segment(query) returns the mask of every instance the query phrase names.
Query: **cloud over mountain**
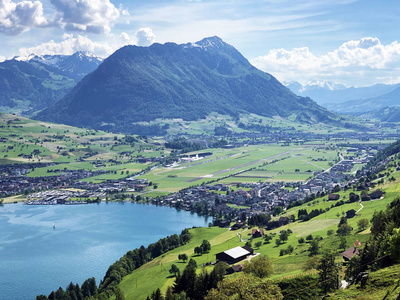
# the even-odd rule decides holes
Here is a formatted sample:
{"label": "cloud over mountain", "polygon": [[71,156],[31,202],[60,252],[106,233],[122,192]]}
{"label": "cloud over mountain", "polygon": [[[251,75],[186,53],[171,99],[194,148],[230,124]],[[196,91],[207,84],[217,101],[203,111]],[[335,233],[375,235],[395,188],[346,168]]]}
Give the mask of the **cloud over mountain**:
{"label": "cloud over mountain", "polygon": [[64,28],[69,31],[86,31],[96,33],[106,33],[111,31],[112,23],[118,19],[120,15],[120,11],[108,0],[50,0],[59,14],[58,23]]}
{"label": "cloud over mountain", "polygon": [[145,28],[140,28],[136,33],[137,42],[139,46],[148,46],[155,42],[155,35],[152,30],[152,29],[147,27]]}
{"label": "cloud over mountain", "polygon": [[85,51],[93,53],[101,57],[106,57],[122,46],[135,43],[128,34],[123,32],[120,35],[111,37],[108,42],[98,42],[94,41],[88,37],[82,35],[64,34],[62,42],[56,42],[52,40],[48,42],[32,47],[21,48],[19,51],[19,56],[27,56],[33,53],[37,55],[57,55],[61,54],[66,55],[70,55],[78,51]]}
{"label": "cloud over mountain", "polygon": [[400,44],[396,41],[384,46],[378,38],[366,37],[359,40],[352,40],[344,43],[339,47],[333,51],[322,55],[316,55],[312,53],[308,47],[299,48],[295,48],[291,50],[281,49],[271,49],[267,55],[258,57],[252,60],[253,64],[262,70],[270,72],[276,76],[281,80],[299,80],[300,77],[305,81],[317,78],[338,82],[345,82],[358,86],[360,81],[366,84],[375,84],[377,77],[381,83],[388,83],[400,81],[399,71],[400,67]]}

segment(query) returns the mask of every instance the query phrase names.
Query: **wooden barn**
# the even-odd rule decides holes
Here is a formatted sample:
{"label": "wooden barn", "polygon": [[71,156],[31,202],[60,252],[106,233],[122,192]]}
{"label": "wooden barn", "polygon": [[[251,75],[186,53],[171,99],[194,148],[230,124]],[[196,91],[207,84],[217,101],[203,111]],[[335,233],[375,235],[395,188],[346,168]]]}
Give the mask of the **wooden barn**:
{"label": "wooden barn", "polygon": [[228,263],[231,264],[238,262],[246,258],[254,253],[254,251],[251,247],[245,246],[241,247],[239,246],[234,248],[233,248],[216,254],[216,260],[219,261],[223,261]]}

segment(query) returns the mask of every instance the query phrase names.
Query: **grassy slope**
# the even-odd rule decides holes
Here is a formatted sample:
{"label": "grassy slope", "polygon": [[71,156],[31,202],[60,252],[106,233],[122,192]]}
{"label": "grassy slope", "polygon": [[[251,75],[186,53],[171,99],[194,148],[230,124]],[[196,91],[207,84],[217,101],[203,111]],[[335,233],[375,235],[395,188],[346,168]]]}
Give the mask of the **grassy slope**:
{"label": "grassy slope", "polygon": [[[236,234],[240,232],[243,239],[247,239],[252,229],[246,229],[242,231],[227,231],[227,229],[213,228],[199,228],[191,230],[193,237],[189,244],[174,250],[156,259],[125,277],[120,286],[127,299],[145,299],[151,292],[160,287],[164,293],[169,285],[173,285],[174,279],[169,273],[170,266],[175,263],[182,271],[186,264],[178,261],[178,254],[185,253],[197,261],[198,266],[208,261],[214,260],[217,253],[245,243],[240,242]],[[359,203],[352,203],[332,208],[326,213],[318,216],[307,222],[295,222],[267,232],[269,234],[276,234],[269,244],[263,243],[256,251],[271,258],[275,272],[271,279],[278,279],[303,274],[302,264],[308,260],[308,243],[299,244],[298,239],[309,234],[322,236],[324,240],[320,241],[320,249],[336,249],[338,262],[342,261],[340,253],[346,249],[339,249],[340,239],[337,235],[328,236],[326,232],[330,229],[336,231],[339,220],[337,216],[350,209],[357,210],[361,207]],[[374,211],[383,210],[389,202],[393,200],[400,188],[400,172],[392,174],[397,180],[392,183],[387,182],[379,187],[387,192],[385,199],[363,202],[364,207],[354,218],[347,220],[354,229],[352,234],[346,237],[347,247],[351,247],[356,239],[364,244],[369,237],[369,229],[362,232],[357,232],[357,221],[362,218],[371,219]],[[298,209],[303,208],[309,210],[329,207],[337,201],[324,201],[318,198],[317,200],[289,210],[283,215],[297,214]],[[193,255],[194,247],[200,244],[203,239],[209,239],[213,247],[208,255],[198,256]],[[276,246],[275,241],[280,231],[290,229],[294,232],[284,244]],[[295,250],[291,255],[278,256],[281,249],[286,249],[291,244]],[[347,199],[350,191],[340,192],[341,199]],[[263,238],[253,239],[253,248],[258,240],[263,242]]]}
{"label": "grassy slope", "polygon": [[370,300],[381,299],[392,300],[397,299],[400,292],[400,265],[395,265],[390,267],[379,270],[375,272],[371,272],[365,288],[361,288],[360,284],[355,285],[351,285],[348,289],[343,290],[339,290],[335,293],[330,295],[330,299],[357,299]]}
{"label": "grassy slope", "polygon": [[[135,146],[116,144],[116,140],[124,137],[123,135],[83,129],[60,124],[55,124],[31,120],[23,117],[0,113],[0,137],[2,141],[0,145],[0,164],[30,163],[45,162],[57,162],[62,164],[42,168],[38,168],[26,175],[33,177],[57,175],[61,172],[47,172],[53,170],[74,169],[97,170],[93,163],[95,161],[102,161],[106,166],[102,170],[116,171],[117,173],[104,174],[85,179],[87,181],[100,182],[109,179],[115,179],[127,176],[127,171],[131,174],[137,173],[151,165],[149,164],[128,163],[130,157],[118,154],[125,151],[133,151],[133,155],[141,155],[146,157],[159,156],[165,153],[159,149],[160,147],[143,141],[135,142]],[[31,158],[21,158],[20,154],[29,155],[36,149],[41,152]],[[106,162],[110,159],[116,160],[122,164]],[[88,157],[84,156],[89,153],[93,154]]]}

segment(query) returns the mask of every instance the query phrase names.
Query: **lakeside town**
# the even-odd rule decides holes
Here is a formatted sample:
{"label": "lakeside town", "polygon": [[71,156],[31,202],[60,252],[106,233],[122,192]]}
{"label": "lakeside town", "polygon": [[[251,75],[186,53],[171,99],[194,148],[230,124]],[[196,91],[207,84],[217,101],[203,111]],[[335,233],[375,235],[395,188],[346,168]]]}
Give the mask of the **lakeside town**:
{"label": "lakeside town", "polygon": [[[373,149],[367,146],[360,146],[356,148],[347,148],[347,160],[340,153],[336,163],[327,170],[314,172],[308,181],[289,182],[279,181],[240,182],[230,185],[213,180],[210,182],[192,186],[166,196],[146,197],[146,192],[154,188],[153,183],[146,179],[133,176],[117,180],[109,180],[99,183],[84,181],[82,179],[110,172],[103,170],[90,171],[84,170],[57,170],[58,175],[32,177],[25,176],[32,168],[49,166],[49,163],[6,166],[2,166],[2,172],[7,171],[8,175],[0,178],[1,193],[2,197],[19,194],[26,195],[25,205],[50,205],[63,204],[67,205],[97,203],[103,201],[122,201],[143,202],[172,207],[204,215],[212,216],[216,219],[238,220],[245,215],[247,218],[255,215],[269,213],[278,214],[298,201],[310,201],[318,197],[327,195],[329,200],[340,200],[333,194],[343,188],[357,184],[359,178],[365,175],[366,171],[361,169],[374,157],[377,149]],[[359,189],[368,189],[369,183],[363,182]],[[188,160],[179,158],[175,165]],[[194,159],[199,159],[196,155]]]}

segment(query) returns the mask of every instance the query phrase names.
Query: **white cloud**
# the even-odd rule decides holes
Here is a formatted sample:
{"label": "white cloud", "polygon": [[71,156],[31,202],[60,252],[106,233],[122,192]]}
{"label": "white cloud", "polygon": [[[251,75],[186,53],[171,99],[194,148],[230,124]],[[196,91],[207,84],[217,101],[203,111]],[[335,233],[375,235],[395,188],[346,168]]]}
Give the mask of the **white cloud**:
{"label": "white cloud", "polygon": [[140,28],[136,33],[137,42],[139,46],[148,46],[155,42],[155,35],[152,30],[151,28],[146,27],[144,28]]}
{"label": "white cloud", "polygon": [[84,31],[96,33],[107,33],[111,31],[111,26],[120,16],[120,10],[115,7],[109,0],[51,0],[51,2],[59,13],[58,22],[66,31]]}
{"label": "white cloud", "polygon": [[258,57],[250,61],[256,66],[262,70],[272,74],[281,80],[289,81],[295,80],[303,83],[310,80],[317,79],[328,80],[345,84],[358,86],[378,83],[393,83],[399,78],[400,64],[400,44],[396,41],[387,45],[382,45],[378,38],[366,37],[359,40],[352,40],[344,43],[338,48],[331,52],[321,55],[315,55],[307,47],[301,48],[295,48],[291,50],[279,49],[270,50],[267,55]]}
{"label": "white cloud", "polygon": [[26,1],[13,2],[13,0],[0,0],[0,32],[9,35],[16,35],[34,28],[47,26],[52,27],[60,27],[68,31],[77,31],[90,32],[99,34],[104,33],[110,33],[112,25],[121,19],[127,19],[130,15],[128,11],[124,9],[122,5],[117,8],[108,0],[50,0],[52,6],[47,7],[48,14],[44,16],[43,9],[43,5],[41,1]]}
{"label": "white cloud", "polygon": [[47,22],[43,15],[43,7],[41,1],[24,1],[16,3],[9,0],[0,0],[0,33],[3,33],[7,35],[16,35],[23,32],[28,30],[34,27],[39,27],[47,25]]}
{"label": "white cloud", "polygon": [[101,57],[107,57],[111,54],[116,50],[125,45],[134,43],[127,33],[122,33],[118,36],[110,36],[109,42],[96,42],[92,40],[85,36],[79,35],[75,36],[68,34],[63,35],[64,40],[60,42],[56,42],[52,40],[34,47],[24,48],[19,49],[19,56],[25,57],[33,53],[37,55],[46,55],[44,54],[54,55],[59,54],[70,55],[78,51],[87,51]]}

